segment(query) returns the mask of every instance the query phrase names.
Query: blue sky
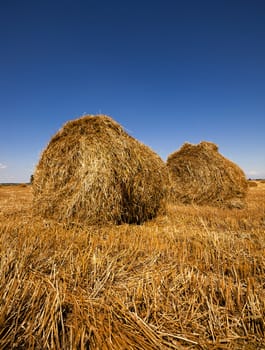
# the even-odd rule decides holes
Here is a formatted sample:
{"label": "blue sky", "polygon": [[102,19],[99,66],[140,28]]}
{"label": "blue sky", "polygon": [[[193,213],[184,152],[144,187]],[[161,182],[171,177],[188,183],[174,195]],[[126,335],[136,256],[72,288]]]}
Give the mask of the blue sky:
{"label": "blue sky", "polygon": [[122,124],[130,134],[149,146],[165,159],[185,142],[197,143],[203,140],[215,142],[223,155],[235,162],[243,169],[248,177],[265,179],[265,0],[181,0],[126,1],[88,0],[33,0],[0,0],[0,182],[28,182],[41,153],[51,138],[65,122],[85,114],[107,114]]}

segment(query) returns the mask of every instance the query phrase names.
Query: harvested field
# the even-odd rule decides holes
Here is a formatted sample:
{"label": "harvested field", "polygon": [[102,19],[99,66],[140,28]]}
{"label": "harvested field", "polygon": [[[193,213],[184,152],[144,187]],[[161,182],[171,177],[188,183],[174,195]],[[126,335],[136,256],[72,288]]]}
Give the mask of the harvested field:
{"label": "harvested field", "polygon": [[0,349],[153,349],[204,350],[223,349],[244,350],[265,349],[265,201],[265,184],[257,181],[257,186],[249,188],[245,208],[241,210],[197,205],[168,205],[166,213],[142,225],[93,226],[82,229],[77,226],[70,228],[61,223],[40,219],[32,214],[31,204],[32,198],[31,187],[0,187]]}
{"label": "harvested field", "polygon": [[248,186],[251,187],[256,187],[258,185],[256,181],[252,180],[248,180]]}

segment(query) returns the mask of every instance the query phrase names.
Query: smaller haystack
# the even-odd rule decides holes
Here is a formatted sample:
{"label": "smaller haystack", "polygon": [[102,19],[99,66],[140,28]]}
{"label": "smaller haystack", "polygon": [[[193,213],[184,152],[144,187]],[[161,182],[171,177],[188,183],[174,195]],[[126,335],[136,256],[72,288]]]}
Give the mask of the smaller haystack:
{"label": "smaller haystack", "polygon": [[167,160],[167,164],[172,180],[173,192],[173,200],[184,203],[190,203],[214,205],[221,206],[242,208],[244,205],[244,200],[248,186],[246,178],[242,170],[235,164],[221,155],[218,151],[218,147],[213,143],[204,141],[196,145],[185,143],[180,150],[170,155]]}
{"label": "smaller haystack", "polygon": [[157,215],[164,197],[164,177],[167,170],[165,164],[159,156],[146,146],[127,134],[119,124],[109,117],[104,115],[88,115],[76,120],[70,121],[53,137],[44,151],[35,172],[33,185],[34,201],[34,209],[35,213],[45,218],[49,218],[66,223],[77,223],[83,225],[115,223],[141,223]]}

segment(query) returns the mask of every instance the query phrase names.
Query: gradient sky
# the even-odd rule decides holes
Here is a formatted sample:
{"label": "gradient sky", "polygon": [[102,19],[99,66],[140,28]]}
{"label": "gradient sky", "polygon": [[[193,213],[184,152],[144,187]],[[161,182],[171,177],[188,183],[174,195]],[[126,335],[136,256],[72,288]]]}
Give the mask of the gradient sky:
{"label": "gradient sky", "polygon": [[0,182],[28,182],[41,153],[51,138],[65,122],[85,114],[107,114],[114,118],[133,136],[149,146],[165,160],[169,154],[180,148],[184,142],[198,143],[202,140],[212,141],[218,145],[221,154],[238,164],[245,172],[247,177],[265,178],[265,0],[259,0],[155,0],[149,1],[83,0],[7,0],[0,0]]}

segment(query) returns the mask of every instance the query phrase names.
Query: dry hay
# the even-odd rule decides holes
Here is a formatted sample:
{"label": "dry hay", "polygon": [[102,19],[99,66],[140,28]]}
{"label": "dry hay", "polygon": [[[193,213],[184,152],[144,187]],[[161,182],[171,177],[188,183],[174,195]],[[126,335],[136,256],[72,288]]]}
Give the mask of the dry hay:
{"label": "dry hay", "polygon": [[218,151],[218,147],[213,143],[204,141],[196,145],[185,143],[180,150],[170,155],[167,160],[167,165],[169,169],[173,185],[173,200],[185,203],[207,204],[221,206],[242,208],[244,205],[244,200],[248,186],[247,181],[243,172],[238,166],[223,156]]}
{"label": "dry hay", "polygon": [[257,187],[258,185],[256,181],[252,180],[248,180],[248,186],[251,187]]}
{"label": "dry hay", "polygon": [[164,195],[164,178],[166,170],[166,166],[162,159],[146,146],[127,134],[121,126],[109,117],[104,115],[88,115],[69,122],[53,137],[44,151],[35,172],[33,184],[34,202],[34,212],[44,217],[67,223],[75,223],[87,225],[105,223],[141,223],[156,216],[162,204]]}

